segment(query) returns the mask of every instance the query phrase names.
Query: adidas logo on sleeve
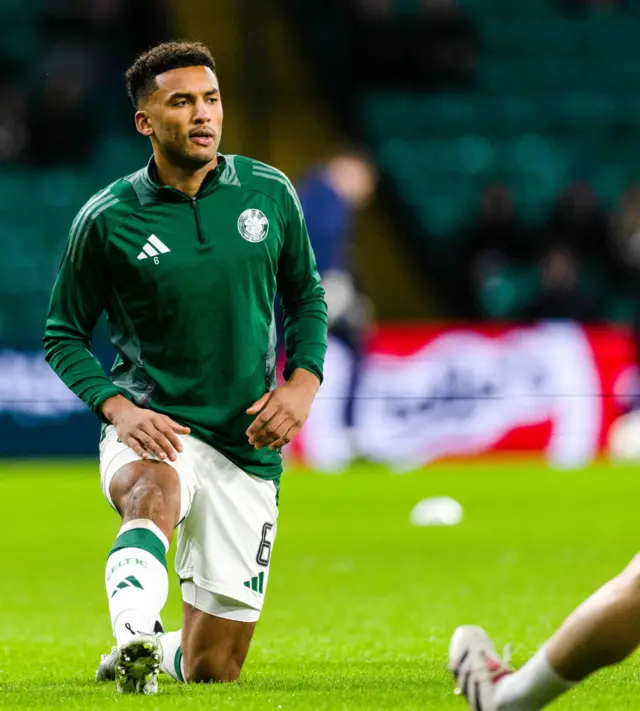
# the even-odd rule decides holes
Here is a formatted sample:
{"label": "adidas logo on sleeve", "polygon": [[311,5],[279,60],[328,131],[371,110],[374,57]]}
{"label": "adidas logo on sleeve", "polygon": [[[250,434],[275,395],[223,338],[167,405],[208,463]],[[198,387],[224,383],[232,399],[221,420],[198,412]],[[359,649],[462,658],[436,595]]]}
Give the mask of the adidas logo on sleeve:
{"label": "adidas logo on sleeve", "polygon": [[142,251],[138,254],[137,259],[140,260],[146,259],[149,257],[156,257],[160,254],[168,253],[171,251],[159,238],[152,234],[143,246]]}

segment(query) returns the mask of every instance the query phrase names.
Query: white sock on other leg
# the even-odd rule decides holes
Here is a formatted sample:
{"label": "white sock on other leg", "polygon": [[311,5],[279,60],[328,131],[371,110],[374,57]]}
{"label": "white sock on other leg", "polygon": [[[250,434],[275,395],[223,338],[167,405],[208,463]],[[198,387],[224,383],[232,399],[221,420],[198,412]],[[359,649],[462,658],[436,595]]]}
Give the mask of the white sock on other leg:
{"label": "white sock on other leg", "polygon": [[122,526],[107,560],[105,581],[113,630],[118,647],[132,636],[139,633],[152,634],[157,620],[168,596],[168,577],[166,563],[166,553],[168,549],[168,541],[160,529],[150,519],[137,519]]}
{"label": "white sock on other leg", "polygon": [[520,670],[506,676],[496,684],[496,707],[498,711],[539,711],[560,695],[574,687],[576,683],[563,680],[550,664],[545,647],[542,647]]}
{"label": "white sock on other leg", "polygon": [[162,672],[167,674],[177,681],[184,682],[184,667],[182,649],[182,632],[180,630],[160,635],[159,639],[162,649],[162,659],[160,669]]}

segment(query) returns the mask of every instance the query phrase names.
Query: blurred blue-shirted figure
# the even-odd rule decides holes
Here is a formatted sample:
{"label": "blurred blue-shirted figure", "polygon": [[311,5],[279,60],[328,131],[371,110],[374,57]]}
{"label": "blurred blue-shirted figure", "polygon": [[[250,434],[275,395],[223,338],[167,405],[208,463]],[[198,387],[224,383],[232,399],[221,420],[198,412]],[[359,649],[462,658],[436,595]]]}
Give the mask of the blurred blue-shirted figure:
{"label": "blurred blue-shirted figure", "polygon": [[312,168],[298,183],[297,188],[302,205],[318,267],[326,293],[329,321],[329,332],[335,348],[341,348],[344,354],[341,361],[350,360],[347,387],[339,383],[337,373],[325,373],[324,393],[328,411],[317,415],[329,427],[329,420],[341,420],[330,425],[336,428],[331,437],[330,447],[323,449],[323,460],[314,462],[318,468],[339,469],[346,465],[353,455],[347,442],[349,429],[353,426],[354,399],[365,331],[372,318],[372,310],[367,299],[359,291],[355,274],[356,266],[352,257],[352,244],[357,213],[371,201],[377,185],[378,175],[376,168],[365,156],[355,151],[345,151]]}

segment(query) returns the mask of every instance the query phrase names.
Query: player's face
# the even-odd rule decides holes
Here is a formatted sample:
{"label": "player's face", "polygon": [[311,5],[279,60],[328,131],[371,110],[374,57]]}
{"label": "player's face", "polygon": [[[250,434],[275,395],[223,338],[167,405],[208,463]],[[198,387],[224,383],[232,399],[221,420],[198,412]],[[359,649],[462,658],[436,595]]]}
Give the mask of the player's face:
{"label": "player's face", "polygon": [[207,164],[215,158],[221,139],[223,116],[221,97],[217,77],[210,68],[202,66],[195,66],[168,71],[156,77],[157,90],[151,95],[141,114],[146,115],[146,125],[151,132],[146,132],[170,161],[180,165],[196,168]]}

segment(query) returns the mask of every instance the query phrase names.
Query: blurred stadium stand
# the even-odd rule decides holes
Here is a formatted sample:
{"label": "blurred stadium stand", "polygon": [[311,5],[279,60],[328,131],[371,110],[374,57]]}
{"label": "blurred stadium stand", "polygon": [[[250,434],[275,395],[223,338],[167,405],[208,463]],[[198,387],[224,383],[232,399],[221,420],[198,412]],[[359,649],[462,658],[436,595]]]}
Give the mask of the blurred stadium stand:
{"label": "blurred stadium stand", "polygon": [[[635,180],[634,146],[640,118],[638,16],[628,9],[570,12],[558,2],[515,4],[506,0],[468,0],[460,3],[458,20],[448,19],[454,56],[476,47],[479,55],[469,66],[469,85],[432,85],[428,66],[422,84],[414,76],[410,88],[375,79],[380,57],[363,57],[354,65],[352,48],[360,46],[357,22],[373,15],[389,27],[440,25],[447,0],[349,0],[345,2],[282,0],[298,30],[289,34],[275,2],[264,5],[259,29],[244,22],[252,3],[174,4],[172,15],[159,3],[133,3],[116,0],[6,0],[1,5],[0,77],[7,99],[0,113],[0,228],[3,234],[5,274],[0,283],[0,336],[5,344],[32,340],[41,327],[46,299],[71,218],[92,191],[147,160],[148,147],[134,134],[120,76],[136,51],[170,35],[195,33],[215,48],[220,63],[229,109],[225,150],[249,153],[278,164],[297,178],[314,161],[330,153],[344,137],[367,143],[385,175],[390,212],[367,220],[367,241],[358,240],[360,260],[371,265],[367,284],[382,318],[413,318],[433,312],[449,316],[473,317],[460,296],[470,291],[452,289],[469,252],[463,238],[474,222],[483,190],[489,184],[504,184],[512,191],[518,216],[530,226],[545,224],[561,191],[576,180],[591,184],[605,207],[611,209]],[[588,264],[581,277],[600,304],[600,318],[630,321],[633,310],[628,287]],[[492,291],[477,298],[490,306],[475,311],[476,316],[522,318],[528,295],[538,282],[534,261],[503,276],[522,297],[492,309]],[[400,288],[405,281],[429,280],[439,288],[436,308],[420,287]],[[310,90],[298,92],[315,75],[323,79],[325,106]],[[253,49],[238,56],[238,39],[242,31]],[[396,240],[408,244],[410,260],[398,253]],[[372,70],[365,80],[358,71],[369,59]],[[307,69],[299,62],[298,50],[307,50]],[[397,263],[394,280],[388,279],[389,261]],[[196,21],[211,14],[219,24]],[[532,245],[522,244],[522,256]],[[233,32],[219,32],[220,24]]]}
{"label": "blurred stadium stand", "polygon": [[[592,185],[598,198],[610,210],[636,178],[635,145],[640,121],[638,15],[627,3],[570,3],[571,7],[585,12],[569,12],[564,2],[513,3],[508,0],[460,0],[460,22],[475,26],[479,51],[472,82],[433,87],[426,69],[421,85],[404,86],[402,75],[394,85],[381,78],[377,87],[369,77],[358,85],[359,72],[347,68],[355,29],[348,30],[353,19],[373,12],[391,28],[411,17],[414,23],[425,22],[442,6],[456,6],[453,0],[353,0],[330,3],[331,12],[309,13],[308,4],[291,0],[290,4],[317,52],[324,47],[325,85],[330,86],[346,75],[349,86],[342,89],[349,98],[351,126],[363,131],[394,191],[421,229],[405,231],[433,281],[441,286],[442,311],[451,316],[468,316],[451,285],[460,272],[466,252],[460,238],[475,218],[483,188],[490,184],[504,184],[513,192],[517,213],[530,227],[543,225],[550,217],[555,201],[567,185],[578,181]],[[629,320],[633,311],[627,288],[589,264],[583,273],[586,289],[599,299],[599,318]],[[511,281],[524,296],[512,306],[481,311],[485,317],[521,318],[531,280],[537,284],[535,261]],[[452,53],[465,56],[464,31],[451,33]],[[326,60],[329,33],[333,33],[334,61]],[[371,60],[372,76],[378,70],[379,62]],[[531,245],[521,245],[523,255]]]}
{"label": "blurred stadium stand", "polygon": [[[148,160],[149,146],[135,132],[123,82],[123,71],[137,52],[165,38],[186,36],[204,41],[213,49],[220,67],[227,115],[222,151],[248,154],[278,165],[296,179],[312,164],[327,156],[344,143],[344,133],[332,123],[332,112],[317,99],[307,70],[299,57],[294,35],[275,2],[258,13],[250,0],[215,2],[166,3],[153,0],[7,0],[0,4],[0,82],[5,100],[0,111],[0,226],[3,248],[3,275],[0,281],[0,344],[4,347],[39,347],[49,294],[71,220],[91,194],[118,177],[136,169]],[[423,308],[406,278],[401,256],[396,256],[393,240],[380,246],[380,235],[394,233],[375,207],[364,218],[369,243],[362,251],[364,261],[376,262],[364,276],[373,293],[387,293],[390,272],[399,286],[396,299],[382,313],[394,317],[398,308],[415,317]]]}
{"label": "blurred stadium stand", "polygon": [[0,224],[3,270],[0,280],[0,348],[38,352],[48,298],[69,226],[76,212],[94,191],[147,162],[150,147],[134,131],[121,74],[138,51],[169,37],[196,38],[211,46],[218,61],[226,112],[222,152],[247,154],[276,165],[297,180],[313,165],[349,146],[364,147],[381,171],[380,198],[360,216],[353,246],[363,291],[372,299],[380,322],[442,319],[530,321],[552,316],[640,325],[637,279],[640,268],[640,194],[636,186],[635,146],[640,118],[639,5],[634,2],[542,0],[523,4],[507,0],[219,0],[135,0],[4,0],[0,4]]}
{"label": "blurred stadium stand", "polygon": [[168,35],[163,2],[132,2],[90,0],[86,2],[34,0],[4,0],[0,5],[0,82],[10,99],[0,111],[0,226],[3,249],[3,273],[0,283],[0,344],[33,346],[41,336],[49,293],[72,218],[89,196],[103,185],[147,159],[148,150],[131,129],[130,110],[122,85],[122,72],[136,51]]}

